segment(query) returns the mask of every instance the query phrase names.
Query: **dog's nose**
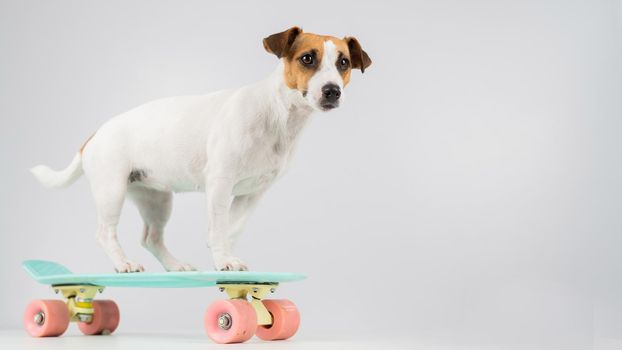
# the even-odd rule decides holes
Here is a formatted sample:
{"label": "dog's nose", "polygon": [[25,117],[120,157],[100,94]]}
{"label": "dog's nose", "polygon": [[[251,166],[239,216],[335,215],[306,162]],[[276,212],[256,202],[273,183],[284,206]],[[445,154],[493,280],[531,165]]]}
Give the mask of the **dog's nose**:
{"label": "dog's nose", "polygon": [[324,99],[328,102],[335,102],[339,99],[341,94],[339,86],[335,84],[329,83],[331,84],[327,84],[322,87],[322,92]]}

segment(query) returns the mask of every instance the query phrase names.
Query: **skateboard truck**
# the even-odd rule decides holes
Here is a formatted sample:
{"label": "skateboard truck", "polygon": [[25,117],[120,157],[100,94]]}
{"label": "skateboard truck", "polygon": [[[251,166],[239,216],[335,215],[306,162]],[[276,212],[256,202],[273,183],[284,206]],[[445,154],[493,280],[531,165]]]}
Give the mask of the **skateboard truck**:
{"label": "skateboard truck", "polygon": [[[89,323],[92,321],[94,312],[93,305],[93,299],[98,292],[102,293],[105,287],[90,285],[53,285],[52,287],[55,293],[61,293],[66,300],[66,302],[70,317],[70,321]],[[39,323],[36,318],[35,322]],[[40,324],[44,322],[42,320]]]}
{"label": "skateboard truck", "polygon": [[[234,283],[219,283],[218,286],[220,291],[226,292],[230,299],[248,300],[256,312],[258,325],[268,326],[273,324],[273,317],[261,301],[270,293],[274,293],[279,283],[254,284]],[[61,293],[66,300],[66,304],[69,312],[71,321],[89,323],[92,321],[94,312],[93,305],[93,301],[96,294],[103,292],[104,287],[91,285],[54,285],[52,287],[55,293]],[[219,327],[225,330],[230,329],[232,321],[231,315],[224,313],[219,317],[218,321]],[[42,313],[36,313],[34,320],[37,324],[43,324],[46,316]]]}
{"label": "skateboard truck", "polygon": [[[273,317],[262,302],[262,300],[270,293],[274,293],[279,283],[254,284],[234,283],[218,283],[219,290],[222,292],[226,292],[230,299],[237,299],[246,300],[250,302],[256,312],[258,325],[268,326],[273,324]],[[231,326],[231,316],[225,313],[219,316],[218,322],[219,327],[225,330],[229,329]]]}

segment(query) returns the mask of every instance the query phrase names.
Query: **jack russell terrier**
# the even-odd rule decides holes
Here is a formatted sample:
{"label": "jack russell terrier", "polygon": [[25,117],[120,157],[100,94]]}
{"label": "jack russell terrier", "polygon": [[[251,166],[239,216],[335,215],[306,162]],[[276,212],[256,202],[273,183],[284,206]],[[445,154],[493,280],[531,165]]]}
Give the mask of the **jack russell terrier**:
{"label": "jack russell terrier", "polygon": [[164,245],[163,232],[171,213],[173,192],[204,191],[207,197],[208,232],[207,241],[217,270],[247,270],[247,266],[231,251],[250,213],[266,190],[284,171],[290,162],[299,135],[313,111],[328,111],[339,106],[344,87],[348,84],[352,69],[365,70],[372,62],[355,37],[342,38],[305,33],[297,26],[272,35],[262,40],[265,50],[281,59],[277,68],[266,80],[236,89],[219,91],[205,95],[172,97],[150,102],[115,117],[104,124],[84,144],[66,169],[59,171],[40,165],[30,170],[45,187],[64,187],[70,185],[83,174],[88,178],[96,206],[98,219],[97,240],[113,263],[117,272],[144,272],[143,266],[127,258],[117,239],[117,226],[126,194],[135,202],[144,221],[141,244],[153,254],[168,272],[195,270],[192,266],[175,258]]}

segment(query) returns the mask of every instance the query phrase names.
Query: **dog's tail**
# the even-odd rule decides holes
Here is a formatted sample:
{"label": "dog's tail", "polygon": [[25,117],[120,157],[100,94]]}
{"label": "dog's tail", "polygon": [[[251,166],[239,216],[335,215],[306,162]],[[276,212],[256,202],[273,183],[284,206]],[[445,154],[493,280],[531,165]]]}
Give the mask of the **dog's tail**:
{"label": "dog's tail", "polygon": [[73,183],[83,174],[81,154],[79,151],[73,159],[69,166],[60,171],[55,171],[48,167],[43,165],[39,165],[30,169],[31,172],[43,186],[50,188],[60,188],[69,186]]}

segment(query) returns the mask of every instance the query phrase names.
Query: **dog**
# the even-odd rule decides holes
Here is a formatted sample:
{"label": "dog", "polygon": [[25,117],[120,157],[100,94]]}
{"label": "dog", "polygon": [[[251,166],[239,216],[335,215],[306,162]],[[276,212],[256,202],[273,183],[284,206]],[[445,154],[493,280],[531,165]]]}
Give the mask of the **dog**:
{"label": "dog", "polygon": [[349,82],[352,68],[364,72],[372,61],[355,37],[339,38],[303,32],[298,26],[263,38],[264,49],[280,59],[277,69],[265,80],[236,89],[219,91],[205,95],[172,97],[152,101],[117,116],[104,123],[82,146],[66,169],[57,172],[42,164],[30,170],[43,186],[57,188],[68,186],[84,174],[88,179],[97,210],[97,241],[111,260],[117,272],[143,272],[143,266],[127,258],[117,239],[117,226],[126,195],[135,202],[144,221],[141,244],[156,257],[167,271],[195,271],[193,266],[176,259],[163,243],[164,228],[171,215],[173,192],[201,191],[206,193],[208,224],[207,246],[211,249],[215,269],[227,271],[248,270],[246,264],[232,252],[249,215],[267,189],[284,171],[290,162],[301,132],[314,111],[327,111],[337,108],[343,99],[343,89]]}

